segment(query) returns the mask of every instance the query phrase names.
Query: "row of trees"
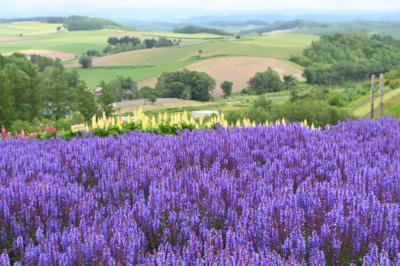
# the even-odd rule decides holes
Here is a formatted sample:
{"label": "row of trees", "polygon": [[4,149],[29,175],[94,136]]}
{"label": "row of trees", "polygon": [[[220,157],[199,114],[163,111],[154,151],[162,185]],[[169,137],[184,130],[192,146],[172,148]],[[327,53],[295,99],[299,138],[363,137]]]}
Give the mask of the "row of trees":
{"label": "row of trees", "polygon": [[383,37],[376,35],[369,37],[354,35],[345,35],[338,34],[331,36],[323,36],[317,41],[312,43],[311,47],[305,49],[302,57],[292,56],[291,60],[305,67],[303,74],[308,83],[332,85],[340,84],[346,81],[361,81],[369,78],[371,74],[388,72],[389,70],[400,67],[400,41],[389,37]]}
{"label": "row of trees", "polygon": [[146,98],[150,98],[152,94],[156,96],[153,89],[145,88],[139,90],[136,82],[129,78],[119,77],[108,82],[101,82],[101,95],[96,96],[80,78],[76,70],[68,71],[64,68],[60,60],[54,60],[46,57],[34,55],[27,59],[25,55],[19,54],[5,57],[0,55],[0,125],[15,128],[27,128],[27,125],[35,126],[44,120],[48,125],[49,121],[54,121],[53,125],[64,124],[63,129],[68,126],[65,117],[74,117],[73,121],[78,121],[77,117],[88,120],[94,115],[106,112],[109,116],[113,111],[112,103],[120,101]]}
{"label": "row of trees", "polygon": [[157,39],[151,38],[142,40],[136,37],[125,36],[121,38],[113,37],[108,38],[108,44],[103,51],[104,54],[124,52],[127,51],[145,49],[150,49],[156,47],[169,47],[179,45],[181,41],[176,39],[171,40],[165,37],[161,37]]}
{"label": "row of trees", "polygon": [[212,28],[207,28],[207,27],[188,25],[190,26],[185,26],[174,30],[175,33],[192,34],[206,33],[211,34],[219,35],[224,36],[233,36],[234,34],[218,29]]}
{"label": "row of trees", "polygon": [[[145,98],[161,97],[166,98],[168,97],[201,101],[210,101],[212,92],[216,86],[215,80],[207,74],[203,72],[184,70],[180,71],[163,73],[158,79],[158,81],[152,93],[145,94],[150,96]],[[278,73],[270,68],[266,71],[257,73],[248,81],[248,89],[243,92],[250,94],[262,94],[268,92],[273,92],[286,89],[289,90],[296,86],[296,78],[290,75],[285,75],[282,81]],[[233,83],[230,81],[225,81],[220,84],[220,88],[221,88],[225,97],[230,96],[233,90]],[[146,88],[149,93],[152,88]]]}

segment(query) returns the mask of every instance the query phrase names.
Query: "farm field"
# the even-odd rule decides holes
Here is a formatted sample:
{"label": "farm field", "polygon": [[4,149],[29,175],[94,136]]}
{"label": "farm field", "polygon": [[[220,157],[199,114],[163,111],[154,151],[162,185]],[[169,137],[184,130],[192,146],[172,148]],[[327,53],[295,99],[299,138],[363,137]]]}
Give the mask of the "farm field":
{"label": "farm field", "polygon": [[[96,67],[89,69],[76,68],[80,75],[86,82],[89,87],[94,87],[100,84],[101,81],[108,81],[114,79],[119,76],[130,77],[137,82],[149,79],[153,77],[158,76],[164,72],[180,69],[186,66],[189,62],[178,62],[176,63],[165,64],[155,65],[140,65],[136,66],[114,67]],[[142,83],[143,87],[146,84]],[[196,61],[189,61],[194,62]]]}
{"label": "farm field", "polygon": [[12,23],[0,23],[0,36],[20,36],[21,33],[24,36],[42,35],[46,34],[55,33],[57,32],[57,27],[62,26],[61,24],[40,23],[38,22],[14,22]]}
{"label": "farm field", "polygon": [[[219,86],[223,81],[228,80],[233,82],[233,92],[240,92],[242,89],[247,87],[247,83],[250,78],[254,76],[255,73],[264,71],[271,67],[282,76],[286,74],[290,74],[294,76],[299,80],[302,80],[301,69],[285,62],[285,61],[269,58],[262,57],[238,56],[227,56],[225,57],[216,57],[202,60],[198,62],[186,65],[185,68],[192,71],[205,72],[215,79],[216,83],[216,87],[213,93],[216,96],[221,96],[223,93]],[[151,78],[153,79],[144,80],[139,82],[139,86],[153,86],[157,83],[157,78]]]}
{"label": "farm field", "polygon": [[[138,32],[119,29],[109,29],[94,31],[57,32],[57,28],[60,24],[52,24],[33,22],[27,23],[16,23],[0,24],[0,53],[8,53],[17,52],[23,50],[51,50],[72,53],[79,55],[89,50],[104,50],[108,37],[136,36],[140,38],[164,36],[160,33],[152,33]],[[166,33],[169,38],[182,38],[182,44],[188,44],[206,39],[220,38],[219,36],[208,34],[204,34],[186,35],[186,39],[182,34]],[[21,38],[20,33],[24,33]]]}
{"label": "farm field", "polygon": [[[120,30],[105,30],[85,32],[54,32],[58,25],[30,22],[32,23],[21,23],[1,24],[0,36],[3,40],[0,44],[0,52],[7,53],[18,51],[28,54],[38,54],[53,57],[58,57],[68,62],[73,61],[76,56],[90,49],[101,50],[105,47],[106,41],[109,37],[121,37],[127,35],[134,35],[141,38],[150,37],[182,38],[183,46],[168,48],[159,48],[128,52],[95,58],[93,63],[94,69],[80,69],[76,63],[68,65],[76,68],[81,76],[87,83],[89,87],[96,87],[102,80],[109,81],[120,75],[130,77],[142,86],[154,84],[158,76],[164,72],[177,70],[186,67],[194,70],[205,71],[217,80],[217,84],[230,77],[237,77],[234,82],[235,91],[242,89],[251,75],[256,71],[263,71],[270,66],[279,68],[281,73],[292,73],[299,77],[300,69],[295,66],[290,66],[268,58],[256,59],[252,57],[272,57],[276,59],[285,60],[292,54],[298,54],[317,37],[303,35],[283,36],[266,36],[258,38],[247,38],[236,40],[209,34],[198,34],[194,35],[156,32],[148,33],[132,32]],[[18,31],[31,32],[31,36],[19,36]],[[246,66],[246,73],[242,73],[239,69],[241,65]],[[224,63],[228,63],[228,69],[220,70]],[[227,56],[249,56],[248,60],[242,57],[234,58]],[[218,85],[215,94],[220,95],[220,90]],[[228,58],[211,58],[216,56],[223,56]]]}
{"label": "farm field", "polygon": [[219,84],[226,80],[229,80],[233,82],[233,92],[240,92],[243,88],[247,88],[247,82],[258,72],[262,72],[269,68],[272,68],[282,76],[286,74],[291,74],[299,80],[301,80],[301,69],[289,65],[282,61],[270,58],[254,57],[223,57],[219,58],[215,58],[201,61],[187,66],[187,69],[207,73],[216,80],[217,87],[213,94],[220,96],[223,95],[223,91],[219,88]]}
{"label": "farm field", "polygon": [[[298,38],[298,35],[289,35],[284,37],[280,36],[268,36],[256,38],[252,38],[237,40],[230,39],[214,40],[203,43],[177,47],[165,48],[158,48],[149,50],[137,51],[133,51],[96,58],[94,61],[94,66],[114,66],[142,64],[146,63],[151,64],[164,63],[182,61],[195,57],[206,58],[216,56],[246,56],[269,57],[277,59],[287,59],[292,55],[297,55],[301,54],[304,48],[308,46],[311,42],[318,38],[313,36],[301,36],[302,41],[297,43],[290,44]],[[199,56],[199,50],[203,51]]]}
{"label": "farm field", "polygon": [[[119,75],[119,70],[123,69],[124,73],[130,72],[129,68],[119,68],[112,71],[108,71],[106,76],[99,75],[100,71],[104,73],[106,68],[110,66],[110,70],[115,66],[130,66],[153,65],[154,73],[153,79],[147,80],[149,68],[138,68],[133,70],[129,76],[136,81],[141,81],[141,85],[153,85],[158,75],[161,74],[158,70],[163,68],[163,71],[172,71],[186,66],[189,69],[198,69],[206,72],[215,78],[219,81],[221,74],[214,71],[217,67],[222,66],[223,62],[236,62],[234,66],[225,65],[231,70],[223,70],[226,72],[222,76],[228,76],[232,77],[237,76],[238,70],[237,70],[241,63],[252,71],[250,72],[267,70],[269,66],[276,67],[282,73],[300,76],[301,68],[293,63],[287,63],[288,56],[302,53],[300,52],[316,38],[312,36],[302,36],[302,42],[280,47],[280,42],[290,42],[290,36],[286,37],[278,36],[269,36],[267,37],[260,37],[261,41],[253,38],[247,41],[227,40],[212,40],[204,43],[187,45],[187,46],[167,48],[159,48],[148,50],[126,52],[97,58],[94,59],[93,63],[95,67],[102,67],[101,70],[96,68],[80,71],[90,86],[95,86],[104,78],[112,79]],[[236,89],[241,89],[249,77],[249,73],[245,73],[238,78],[239,80]],[[201,61],[194,65],[190,65],[195,61]],[[254,57],[261,58],[252,61]],[[214,62],[220,62],[216,66]],[[265,66],[264,70],[259,67]],[[223,56],[229,58],[224,60]],[[249,57],[247,60],[243,56]],[[305,41],[308,37],[308,43]],[[271,44],[265,44],[271,41]],[[238,60],[232,57],[238,57]],[[198,51],[202,51],[201,55]]]}
{"label": "farm field", "polygon": [[[269,62],[273,59],[287,61],[290,55],[297,55],[314,40],[319,37],[308,35],[279,35],[243,38],[238,40],[230,37],[223,37],[210,34],[181,34],[166,32],[141,32],[113,29],[94,31],[70,32],[57,32],[58,24],[52,24],[33,22],[20,22],[16,23],[0,24],[0,53],[8,54],[17,51],[29,54],[34,53],[52,57],[59,57],[67,62],[67,67],[76,68],[90,88],[98,85],[102,80],[109,81],[121,74],[145,85],[153,84],[157,77],[164,72],[177,70],[187,66],[190,69],[207,70],[208,73],[217,78],[218,83],[224,77],[229,75],[234,76],[238,73],[237,68],[244,56],[253,57],[262,57],[261,61]],[[161,48],[133,51],[99,57],[93,60],[94,69],[80,69],[74,58],[89,50],[103,50],[109,37],[122,37],[127,35],[142,38],[154,38],[163,37],[181,39],[182,43],[180,47]],[[214,69],[225,61],[229,63],[231,60],[237,63],[223,73],[214,73]],[[277,65],[283,66],[279,68],[298,75],[297,66],[289,62],[290,66],[285,66],[286,62],[281,63],[273,63],[272,66]],[[245,85],[245,79],[249,78],[249,73],[244,73],[235,84],[235,89],[238,90]],[[254,70],[263,70],[262,66],[269,66],[270,64],[256,62],[254,66],[246,65]],[[213,59],[213,57],[230,57],[227,59]],[[242,59],[232,59],[231,56],[238,56]],[[249,58],[247,63],[251,64],[253,59]],[[23,32],[23,36],[18,35]]]}

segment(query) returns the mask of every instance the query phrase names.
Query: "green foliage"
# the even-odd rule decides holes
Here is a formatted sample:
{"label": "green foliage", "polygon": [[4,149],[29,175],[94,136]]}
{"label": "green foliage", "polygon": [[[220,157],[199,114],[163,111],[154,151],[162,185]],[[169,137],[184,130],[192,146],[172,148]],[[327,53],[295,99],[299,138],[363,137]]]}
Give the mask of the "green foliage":
{"label": "green foliage", "polygon": [[105,113],[108,116],[110,116],[114,110],[114,109],[112,105],[116,100],[114,87],[110,86],[103,81],[100,86],[102,89],[102,91],[100,96],[98,99],[100,106],[101,111]]}
{"label": "green foliage", "polygon": [[136,37],[125,36],[120,38],[114,37],[110,37],[107,42],[111,45],[116,46],[114,45],[121,44],[131,44],[134,46],[135,46],[141,43],[141,41],[140,39]]}
{"label": "green foliage", "polygon": [[80,124],[85,121],[85,117],[81,113],[77,112],[71,116],[66,118],[62,118],[57,120],[53,119],[40,118],[36,118],[32,121],[27,121],[17,120],[12,123],[10,130],[13,134],[20,133],[23,131],[26,133],[31,133],[35,132],[40,133],[45,131],[46,127],[50,127],[55,129],[59,132],[63,131],[65,132],[70,131],[72,125]]}
{"label": "green foliage", "polygon": [[79,16],[70,16],[64,20],[64,27],[68,29],[70,31],[84,31],[97,30],[114,27],[120,27],[120,25],[112,21],[104,19],[91,17]]}
{"label": "green foliage", "polygon": [[376,73],[384,73],[400,66],[400,41],[389,37],[382,37],[375,35],[371,37],[367,37],[352,35],[337,35],[331,36],[322,36],[319,41],[315,42],[308,48],[304,52],[304,58],[300,58],[292,57],[291,59],[298,63],[304,62],[305,69],[303,74],[308,83],[323,84],[329,85],[340,84],[346,81],[361,81],[369,78],[370,75]]}
{"label": "green foliage", "polygon": [[297,81],[295,77],[291,75],[284,75],[283,78],[283,87],[284,85],[285,89],[290,90],[295,88],[297,84]]}
{"label": "green foliage", "polygon": [[140,97],[143,98],[147,99],[152,103],[156,102],[157,98],[157,91],[155,89],[148,86],[146,86],[140,89]]}
{"label": "green foliage", "polygon": [[82,68],[88,68],[92,67],[92,59],[88,56],[82,56],[81,58],[80,56],[79,63],[80,64]]}
{"label": "green foliage", "polygon": [[14,104],[13,89],[10,83],[10,81],[6,75],[6,74],[1,71],[0,72],[0,96],[1,94],[0,101],[0,121],[1,125],[5,126],[9,126],[14,119],[16,118],[16,114],[14,111]]}
{"label": "green foliage", "polygon": [[[100,106],[100,111],[106,113],[107,116],[111,115],[114,112],[113,103],[120,101],[137,99],[141,98],[141,96],[136,83],[131,78],[127,78],[120,76],[114,79],[107,83],[103,81],[101,82],[100,87],[102,89],[100,95],[97,100]],[[89,109],[94,112],[95,109]]]}
{"label": "green foliage", "polygon": [[160,37],[157,42],[157,47],[170,47],[175,45],[175,43],[169,39],[168,39],[165,37]]}
{"label": "green foliage", "polygon": [[179,41],[178,43],[175,39],[175,42],[165,37],[161,37],[157,40],[153,38],[149,39],[146,39],[142,42],[140,38],[134,37],[125,36],[120,38],[112,37],[108,38],[108,44],[103,51],[104,54],[111,54],[129,51],[136,50],[146,49],[150,49],[156,47],[170,47],[175,45],[179,45]]}
{"label": "green foliage", "polygon": [[255,121],[259,123],[265,122],[267,120],[271,120],[271,112],[273,107],[272,102],[271,100],[266,100],[268,99],[264,96],[260,96],[257,100],[255,100],[253,108],[250,109],[248,115],[247,115],[249,119]]}
{"label": "green foliage", "polygon": [[93,97],[93,93],[87,89],[86,88],[83,84],[81,84],[78,89],[78,93],[76,99],[77,108],[75,109],[77,110],[81,113],[86,120],[88,120],[92,117],[97,113],[98,113],[98,105],[95,98]]}
{"label": "green foliage", "polygon": [[232,94],[233,86],[233,82],[229,81],[225,81],[221,84],[221,88],[223,92],[224,96],[224,97],[228,97]]}
{"label": "green foliage", "polygon": [[37,55],[31,55],[30,58],[31,63],[32,63],[38,67],[40,73],[41,72],[45,69],[45,68],[50,66],[55,67],[61,67],[62,63],[61,64],[61,60],[57,59],[53,59],[48,57]]}
{"label": "green foliage", "polygon": [[389,86],[390,88],[395,89],[400,87],[400,67],[397,68],[392,70],[388,72],[385,76],[385,85]]}
{"label": "green foliage", "polygon": [[96,50],[90,50],[86,51],[86,56],[91,57],[101,56],[100,55],[100,53]]}
{"label": "green foliage", "polygon": [[302,122],[306,119],[310,124],[312,123],[316,126],[334,125],[338,122],[349,118],[353,118],[346,107],[354,100],[363,95],[364,90],[357,87],[350,87],[343,90],[332,90],[325,87],[320,87],[314,88],[306,93],[299,93],[298,88],[295,87],[290,90],[290,96],[289,100],[282,104],[278,104],[273,102],[264,95],[259,97],[254,101],[253,105],[247,112],[245,116],[252,120],[262,123],[267,120],[272,122],[283,119],[293,122]]}
{"label": "green foliage", "polygon": [[137,99],[141,98],[141,96],[136,83],[130,77],[126,78],[119,75],[117,78],[107,83],[103,81],[100,86],[102,89],[101,94],[98,99],[100,106],[101,111],[106,113],[108,117],[114,110],[112,104],[115,102],[126,100],[130,100]]}
{"label": "green foliage", "polygon": [[154,39],[145,39],[144,42],[145,47],[149,49],[156,47],[157,44],[157,40],[153,38]]}
{"label": "green foliage", "polygon": [[274,92],[278,91],[282,89],[282,82],[280,78],[278,73],[270,68],[268,70],[264,72],[260,72],[256,73],[254,77],[250,79],[248,83],[249,87],[249,89],[254,91],[258,94],[261,94],[267,92]]}
{"label": "green foliage", "polygon": [[74,112],[80,112],[88,118],[92,116],[97,108],[95,102],[94,95],[89,92],[85,91],[86,86],[80,79],[76,71],[67,72],[58,60],[47,59],[39,56],[33,56],[29,62],[24,55],[15,54],[8,57],[0,57],[0,120],[1,124],[8,127],[16,120],[27,121],[32,121],[36,118],[43,118],[60,119]]}
{"label": "green foliage", "polygon": [[293,102],[289,102],[279,106],[275,106],[272,111],[271,116],[272,121],[283,119],[293,122],[301,122],[306,120],[310,123],[312,123],[316,126],[334,125],[341,121],[348,119],[351,116],[343,109],[337,109],[328,105],[325,101],[317,100],[300,100]]}
{"label": "green foliage", "polygon": [[185,99],[190,99],[200,101],[207,101],[211,99],[211,92],[215,87],[215,80],[211,78],[208,74],[201,72],[185,70],[180,71],[165,73],[160,76],[156,85],[156,88],[159,92],[162,97],[171,97]]}
{"label": "green foliage", "polygon": [[188,26],[187,26],[175,29],[174,32],[176,33],[193,34],[206,33],[224,36],[234,36],[234,34],[217,29],[212,28],[208,28],[199,26],[194,26],[190,25]]}
{"label": "green foliage", "polygon": [[395,104],[397,105],[391,105],[385,109],[385,114],[386,116],[390,116],[394,117],[398,119],[400,119],[400,104]]}
{"label": "green foliage", "polygon": [[308,58],[303,56],[299,56],[291,55],[289,59],[291,61],[302,66],[306,67],[311,65],[312,63],[312,61]]}

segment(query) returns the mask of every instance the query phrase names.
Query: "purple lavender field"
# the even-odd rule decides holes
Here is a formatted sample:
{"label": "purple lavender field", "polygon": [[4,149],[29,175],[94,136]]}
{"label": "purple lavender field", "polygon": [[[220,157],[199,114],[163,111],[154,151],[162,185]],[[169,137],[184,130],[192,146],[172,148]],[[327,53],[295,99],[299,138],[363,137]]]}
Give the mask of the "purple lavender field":
{"label": "purple lavender field", "polygon": [[79,139],[67,142],[61,140],[37,141],[11,140],[0,143],[0,264],[31,265],[304,265],[381,265],[400,264],[400,227],[400,121],[385,119],[378,121],[347,122],[323,131],[314,131],[297,125],[209,131],[184,132],[175,138],[142,133],[133,133],[120,137]]}

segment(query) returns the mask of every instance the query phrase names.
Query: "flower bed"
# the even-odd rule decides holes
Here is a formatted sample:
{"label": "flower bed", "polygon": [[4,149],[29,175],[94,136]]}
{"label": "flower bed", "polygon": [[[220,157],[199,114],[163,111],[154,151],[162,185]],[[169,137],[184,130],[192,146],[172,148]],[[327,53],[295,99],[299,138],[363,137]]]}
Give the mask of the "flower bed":
{"label": "flower bed", "polygon": [[4,251],[0,258],[0,265],[17,262],[27,265],[197,265],[223,264],[228,265],[346,265],[350,263],[369,265],[399,264],[400,170],[400,124],[397,120],[385,119],[378,121],[361,121],[344,123],[326,130],[316,131],[296,125],[226,129],[222,128],[212,131],[185,131],[175,136],[165,136],[136,132],[116,137],[76,139],[68,142],[61,139],[53,139],[46,141],[10,140],[0,143],[0,250]]}

